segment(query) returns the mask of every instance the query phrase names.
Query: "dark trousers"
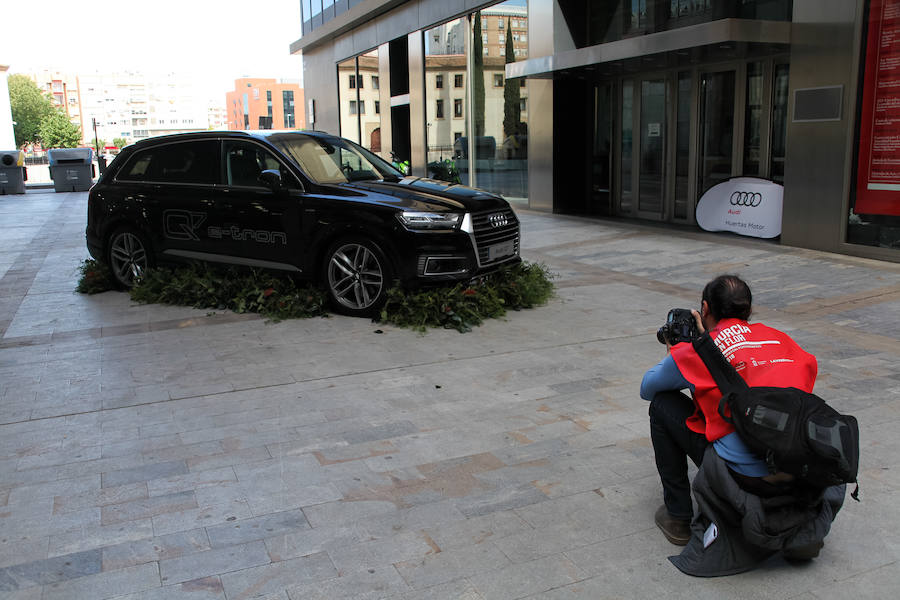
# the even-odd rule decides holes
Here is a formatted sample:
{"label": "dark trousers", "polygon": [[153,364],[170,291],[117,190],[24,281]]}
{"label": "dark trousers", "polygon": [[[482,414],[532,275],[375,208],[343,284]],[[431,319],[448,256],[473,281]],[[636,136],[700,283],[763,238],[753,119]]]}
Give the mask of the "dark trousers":
{"label": "dark trousers", "polygon": [[663,487],[665,504],[671,517],[679,519],[691,519],[693,515],[687,460],[688,456],[699,467],[708,443],[704,435],[693,432],[685,424],[686,419],[693,414],[695,408],[692,399],[683,393],[675,391],[657,393],[650,403],[649,411],[651,439],[655,454],[657,467]]}

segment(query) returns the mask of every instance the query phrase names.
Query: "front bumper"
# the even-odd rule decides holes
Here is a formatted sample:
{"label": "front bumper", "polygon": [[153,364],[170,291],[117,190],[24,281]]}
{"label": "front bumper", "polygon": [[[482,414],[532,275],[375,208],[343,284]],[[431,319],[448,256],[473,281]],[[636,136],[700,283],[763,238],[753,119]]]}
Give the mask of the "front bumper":
{"label": "front bumper", "polygon": [[464,281],[521,261],[520,254],[520,230],[518,220],[511,209],[507,208],[468,214],[460,230],[449,232],[407,232],[412,239],[411,249],[416,261],[407,267],[401,278],[422,283],[449,281]]}

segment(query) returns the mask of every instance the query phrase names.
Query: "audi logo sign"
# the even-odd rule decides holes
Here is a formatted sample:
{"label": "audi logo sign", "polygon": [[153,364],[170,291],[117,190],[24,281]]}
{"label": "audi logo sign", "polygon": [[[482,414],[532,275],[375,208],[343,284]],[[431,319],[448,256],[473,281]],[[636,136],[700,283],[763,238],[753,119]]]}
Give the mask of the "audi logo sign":
{"label": "audi logo sign", "polygon": [[756,207],[760,205],[762,201],[762,194],[758,192],[735,191],[735,192],[731,194],[730,203],[733,206],[741,206]]}
{"label": "audi logo sign", "polygon": [[736,177],[714,186],[705,192],[699,201],[696,210],[696,218],[699,226],[708,231],[728,231],[749,236],[763,238],[773,238],[781,235],[783,196],[783,186],[768,180],[750,177]]}
{"label": "audi logo sign", "polygon": [[508,225],[509,221],[507,215],[501,213],[497,213],[489,216],[488,220],[489,220],[490,225],[494,228],[502,227]]}

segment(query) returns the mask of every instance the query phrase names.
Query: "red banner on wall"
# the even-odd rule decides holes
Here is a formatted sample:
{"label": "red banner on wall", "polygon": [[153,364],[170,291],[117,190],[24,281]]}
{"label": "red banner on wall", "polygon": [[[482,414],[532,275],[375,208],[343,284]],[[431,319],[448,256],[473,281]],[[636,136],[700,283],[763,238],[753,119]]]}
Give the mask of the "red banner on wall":
{"label": "red banner on wall", "polygon": [[900,0],[870,0],[869,15],[860,127],[858,172],[855,210],[857,214],[900,215]]}

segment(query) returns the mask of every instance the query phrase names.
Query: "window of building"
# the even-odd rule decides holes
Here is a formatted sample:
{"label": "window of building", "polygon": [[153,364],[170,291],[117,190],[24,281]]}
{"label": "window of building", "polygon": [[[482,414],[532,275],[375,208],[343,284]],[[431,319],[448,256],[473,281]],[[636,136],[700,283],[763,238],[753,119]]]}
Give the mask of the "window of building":
{"label": "window of building", "polygon": [[527,99],[520,99],[520,111],[524,111],[523,112],[527,110]]}
{"label": "window of building", "polygon": [[379,76],[374,75],[372,76],[371,77],[372,89],[378,90],[380,84],[379,80]]}
{"label": "window of building", "polygon": [[505,23],[502,17],[497,20],[498,29],[503,30],[505,27]]}
{"label": "window of building", "polygon": [[459,88],[463,87],[463,75],[461,74],[458,74],[454,75],[454,86],[455,88]]}
{"label": "window of building", "polygon": [[349,114],[352,115],[357,115],[358,113],[357,102],[356,100],[353,100],[349,101]]}
{"label": "window of building", "polygon": [[436,119],[444,119],[444,101],[441,99],[436,99]]}
{"label": "window of building", "polygon": [[380,101],[376,101],[378,100],[374,101],[374,110],[375,114],[380,114]]}
{"label": "window of building", "polygon": [[437,74],[435,77],[435,84],[436,88],[440,89],[443,88],[443,74]]}
{"label": "window of building", "polygon": [[493,76],[493,83],[494,87],[503,87],[504,83],[504,79],[502,74],[496,73]]}
{"label": "window of building", "polygon": [[462,99],[454,99],[454,118],[462,118],[463,114],[463,103]]}
{"label": "window of building", "polygon": [[283,124],[285,128],[291,129],[296,126],[294,96],[294,91],[283,90],[282,93],[283,115]]}

